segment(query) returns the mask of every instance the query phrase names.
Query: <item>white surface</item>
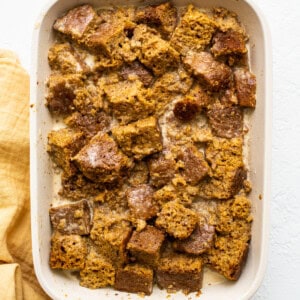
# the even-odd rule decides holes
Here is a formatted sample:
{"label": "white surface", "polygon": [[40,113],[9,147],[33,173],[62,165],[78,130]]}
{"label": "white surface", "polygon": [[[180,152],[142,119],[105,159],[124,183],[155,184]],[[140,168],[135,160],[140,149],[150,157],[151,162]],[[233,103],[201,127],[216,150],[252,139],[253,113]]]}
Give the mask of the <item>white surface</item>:
{"label": "white surface", "polygon": [[[272,221],[269,262],[266,275],[261,287],[253,298],[254,300],[263,299],[277,300],[282,299],[296,300],[300,298],[300,291],[299,287],[300,279],[300,222],[298,218],[300,214],[300,200],[298,196],[300,189],[300,160],[298,156],[300,148],[300,82],[298,74],[300,55],[300,37],[299,33],[300,25],[300,5],[298,0],[288,0],[284,1],[274,0],[253,0],[263,11],[269,22],[273,40],[274,74],[273,127],[273,139],[272,202],[271,207]],[[20,0],[0,1],[0,24],[1,28],[0,47],[16,51],[19,55],[22,63],[29,71],[30,63],[31,37],[36,17],[47,1],[43,0],[30,0],[24,1]]]}

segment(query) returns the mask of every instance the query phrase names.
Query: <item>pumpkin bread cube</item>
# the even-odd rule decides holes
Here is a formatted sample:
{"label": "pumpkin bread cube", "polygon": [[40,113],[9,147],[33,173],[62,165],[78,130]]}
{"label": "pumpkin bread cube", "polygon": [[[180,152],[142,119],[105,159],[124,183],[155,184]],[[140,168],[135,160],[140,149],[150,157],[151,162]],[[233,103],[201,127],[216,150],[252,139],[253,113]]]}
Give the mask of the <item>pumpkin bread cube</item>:
{"label": "pumpkin bread cube", "polygon": [[158,208],[156,204],[154,203],[153,196],[154,191],[151,187],[151,186],[146,184],[142,184],[137,186],[129,188],[126,192],[126,196],[129,208],[131,213],[135,218],[145,220],[151,219],[153,217],[158,213]]}
{"label": "pumpkin bread cube", "polygon": [[255,108],[256,104],[256,76],[249,71],[245,69],[241,68],[239,68],[234,71],[234,79],[236,90],[238,101],[240,106],[245,107]]}
{"label": "pumpkin bread cube", "polygon": [[182,16],[180,21],[173,34],[170,42],[173,47],[183,56],[187,55],[188,51],[202,51],[210,42],[215,31],[215,25],[213,20],[205,13],[201,12],[192,5],[189,5],[186,13]]}
{"label": "pumpkin bread cube", "polygon": [[203,265],[201,257],[190,257],[183,254],[179,254],[170,252],[169,254],[163,256],[159,261],[156,271],[156,280],[159,287],[167,289],[167,291],[172,292],[181,290],[187,294],[191,292],[196,292],[200,290],[202,286],[203,274]]}
{"label": "pumpkin bread cube", "polygon": [[70,10],[63,16],[57,19],[52,27],[59,32],[77,41],[82,40],[87,33],[92,30],[98,18],[97,14],[93,7],[89,5],[81,5]]}
{"label": "pumpkin bread cube", "polygon": [[114,288],[117,290],[123,291],[131,293],[142,293],[149,296],[152,292],[153,284],[153,270],[149,267],[137,264],[132,265],[127,265],[123,268],[116,271],[116,276]]}
{"label": "pumpkin bread cube", "polygon": [[161,38],[157,35],[156,31],[150,28],[143,24],[136,26],[134,32],[133,39],[136,45],[139,52],[138,58],[145,66],[152,70],[155,75],[161,75],[165,73],[168,68],[172,68],[177,67],[180,59],[179,53],[166,41]]}
{"label": "pumpkin bread cube", "polygon": [[207,89],[214,91],[218,91],[223,88],[227,86],[230,80],[231,74],[231,69],[225,64],[214,59],[212,55],[207,52],[202,52],[196,53],[191,51],[183,60],[184,64],[194,75],[201,83],[205,85]]}
{"label": "pumpkin bread cube", "polygon": [[63,235],[56,231],[51,238],[50,261],[50,267],[53,269],[79,270],[84,268],[85,259],[88,251],[86,242],[84,238],[79,235]]}
{"label": "pumpkin bread cube", "polygon": [[182,239],[186,238],[191,235],[195,227],[198,220],[197,214],[193,210],[186,208],[181,204],[179,204],[176,200],[167,203],[162,206],[162,209],[158,216],[155,223],[157,227],[164,229],[168,234],[176,238]]}
{"label": "pumpkin bread cube", "polygon": [[162,145],[161,134],[155,117],[148,117],[150,118],[143,119],[125,126],[119,126],[112,129],[112,133],[118,144],[121,148],[124,153],[130,156],[132,155],[135,159],[139,160],[148,155],[158,152],[162,150]]}
{"label": "pumpkin bread cube", "polygon": [[98,253],[92,248],[85,261],[85,267],[80,272],[80,285],[84,287],[95,289],[104,287],[113,286],[115,281],[115,269],[111,262],[102,255]]}
{"label": "pumpkin bread cube", "polygon": [[134,231],[127,245],[127,248],[134,259],[136,259],[139,263],[151,265],[153,266],[156,265],[160,256],[160,250],[165,237],[164,233],[158,229],[148,224],[142,231]]}
{"label": "pumpkin bread cube", "polygon": [[132,164],[131,160],[119,150],[114,140],[107,134],[100,132],[91,139],[88,144],[81,149],[76,156],[74,156],[72,160],[78,165],[78,167],[86,177],[95,182],[103,182],[101,183],[113,182],[117,180],[128,171]]}
{"label": "pumpkin bread cube", "polygon": [[117,267],[124,265],[128,260],[126,248],[127,243],[130,238],[132,230],[130,224],[122,215],[112,211],[108,208],[99,207],[94,209],[93,226],[90,233],[91,238],[97,246],[100,253],[106,257]]}
{"label": "pumpkin bread cube", "polygon": [[71,163],[71,158],[83,147],[84,143],[84,138],[83,134],[79,131],[75,131],[69,128],[62,128],[64,129],[55,130],[51,131],[48,135],[48,142],[47,151],[53,161],[58,167],[62,168],[67,175],[70,176],[76,173],[76,168],[72,162]]}
{"label": "pumpkin bread cube", "polygon": [[68,204],[50,208],[49,212],[51,223],[53,228],[63,234],[72,234],[85,235],[89,234],[91,226],[91,221],[90,217],[91,209],[89,204],[87,200],[83,200],[72,204]]}

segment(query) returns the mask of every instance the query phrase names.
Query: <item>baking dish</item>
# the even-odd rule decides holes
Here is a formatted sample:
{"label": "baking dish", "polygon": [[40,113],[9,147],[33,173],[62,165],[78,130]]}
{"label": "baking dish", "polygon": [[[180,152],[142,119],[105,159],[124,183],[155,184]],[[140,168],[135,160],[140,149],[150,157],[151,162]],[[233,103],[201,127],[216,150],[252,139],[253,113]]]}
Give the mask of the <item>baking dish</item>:
{"label": "baking dish", "polygon": [[[47,141],[47,134],[55,125],[53,120],[44,104],[45,82],[50,72],[47,60],[47,52],[54,39],[52,24],[56,18],[72,7],[85,3],[89,3],[97,7],[115,5],[143,5],[159,3],[163,1],[115,0],[108,1],[100,0],[78,0],[74,1],[56,0],[49,3],[42,12],[37,22],[34,30],[32,56],[30,133],[31,141],[31,210],[33,259],[36,274],[41,285],[52,299],[98,299],[104,297],[111,299],[140,299],[138,295],[124,293],[109,289],[102,289],[92,290],[81,287],[75,277],[63,272],[58,272],[51,270],[48,263],[51,230],[48,211],[54,193],[53,188],[54,175],[46,149]],[[271,106],[272,80],[270,35],[264,19],[259,11],[250,1],[242,0],[199,0],[195,1],[183,0],[171,1],[177,6],[182,6],[190,3],[200,7],[211,7],[222,6],[237,13],[250,36],[249,52],[251,69],[257,77],[257,107],[250,120],[251,128],[249,136],[250,156],[249,154],[250,176],[254,188],[250,195],[253,205],[254,222],[252,228],[252,238],[250,250],[247,262],[241,277],[236,283],[226,282],[203,287],[201,299],[205,300],[220,299],[249,299],[255,292],[262,280],[266,265],[268,242],[269,220],[271,145]],[[167,296],[166,292],[155,288],[150,299],[162,299]],[[185,299],[185,295],[181,293],[170,294],[167,299]],[[189,294],[188,299],[197,299],[199,294]]]}

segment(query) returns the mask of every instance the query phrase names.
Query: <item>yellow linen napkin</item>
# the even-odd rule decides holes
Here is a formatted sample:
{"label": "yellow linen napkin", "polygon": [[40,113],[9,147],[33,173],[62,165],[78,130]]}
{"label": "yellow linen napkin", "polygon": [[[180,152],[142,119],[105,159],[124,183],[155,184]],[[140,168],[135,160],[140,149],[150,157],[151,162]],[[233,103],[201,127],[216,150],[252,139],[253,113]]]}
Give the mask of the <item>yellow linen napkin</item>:
{"label": "yellow linen napkin", "polygon": [[26,299],[30,300],[39,299],[49,299],[39,285],[34,273],[32,260],[31,247],[30,218],[29,173],[29,122],[28,118],[29,110],[29,76],[21,66],[17,58],[12,52],[4,50],[0,50],[0,272],[1,276],[0,285],[0,299],[12,300]]}

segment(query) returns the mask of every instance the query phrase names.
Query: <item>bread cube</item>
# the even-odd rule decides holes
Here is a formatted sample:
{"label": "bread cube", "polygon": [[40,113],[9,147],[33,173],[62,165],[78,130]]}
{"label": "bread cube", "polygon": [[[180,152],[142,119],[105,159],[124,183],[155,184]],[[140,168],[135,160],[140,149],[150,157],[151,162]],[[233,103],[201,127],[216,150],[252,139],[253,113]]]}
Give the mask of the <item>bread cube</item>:
{"label": "bread cube", "polygon": [[187,208],[186,208],[175,200],[167,203],[162,206],[162,209],[157,218],[155,224],[158,227],[163,229],[170,235],[176,238],[182,239],[186,238],[191,235],[195,227],[198,220],[197,214],[193,211]]}
{"label": "bread cube", "polygon": [[103,255],[109,259],[116,267],[120,267],[125,264],[128,260],[126,248],[127,243],[130,238],[132,230],[129,222],[125,220],[121,214],[114,212],[108,208],[98,207],[94,209],[93,226],[90,233],[91,238],[97,246],[99,253]]}
{"label": "bread cube", "polygon": [[218,221],[216,228],[216,230],[222,234],[228,234],[236,238],[242,239],[247,241],[250,239],[252,218],[251,213],[251,202],[246,197],[241,195],[237,195],[232,199],[220,202],[217,207]]}
{"label": "bread cube", "polygon": [[54,229],[58,231],[63,234],[70,234],[85,235],[89,234],[91,226],[91,221],[90,217],[91,209],[89,203],[85,200],[83,200],[73,204],[68,204],[50,208],[49,212],[51,223]]}
{"label": "bread cube", "polygon": [[146,162],[142,161],[138,161],[140,162],[136,162],[134,167],[131,172],[130,176],[128,180],[130,185],[134,187],[139,185],[148,183],[149,174],[149,170]]}
{"label": "bread cube", "polygon": [[228,199],[238,193],[243,186],[244,181],[247,179],[247,172],[244,167],[242,153],[243,155],[243,138],[238,138],[228,139],[214,138],[208,145],[206,149],[206,158],[211,164],[211,177],[205,180],[200,183],[200,196],[209,199],[217,198],[218,199]]}
{"label": "bread cube", "polygon": [[82,148],[72,160],[74,161],[85,176],[95,182],[99,182],[106,183],[113,182],[118,179],[125,174],[132,165],[130,159],[119,150],[114,140],[107,134],[100,132],[91,139],[87,145]]}
{"label": "bread cube", "polygon": [[76,41],[80,41],[90,30],[92,30],[97,20],[97,13],[91,5],[82,5],[74,8],[70,10],[63,16],[57,19],[52,27],[57,31],[70,37]]}
{"label": "bread cube", "polygon": [[80,74],[69,74],[64,76],[58,75],[51,75],[47,83],[48,91],[46,98],[46,104],[50,112],[55,115],[66,115],[74,110],[74,104],[73,102],[76,97],[76,90],[84,85]]}
{"label": "bread cube", "polygon": [[110,128],[111,123],[112,119],[110,116],[102,111],[98,112],[93,113],[87,114],[83,114],[79,112],[75,112],[71,115],[68,117],[64,119],[64,123],[68,126],[76,130],[78,130],[84,133],[85,137],[90,138],[97,134],[99,131],[103,132],[107,132]]}
{"label": "bread cube", "polygon": [[186,94],[189,90],[193,84],[193,80],[189,74],[180,66],[176,71],[169,71],[165,72],[162,76],[158,77],[154,83],[151,90],[150,89],[149,95],[150,99],[155,99],[156,111],[156,115],[161,115],[165,110],[168,104],[176,98],[178,97],[178,94]]}
{"label": "bread cube", "polygon": [[55,164],[64,170],[67,175],[70,176],[76,173],[76,167],[71,161],[72,156],[76,154],[84,145],[84,137],[82,133],[78,131],[75,131],[69,128],[62,128],[64,129],[55,130],[51,131],[48,135],[48,142],[47,151]]}
{"label": "bread cube", "polygon": [[127,265],[123,268],[116,271],[116,276],[114,288],[117,290],[123,291],[131,293],[142,293],[149,296],[152,292],[153,284],[153,271],[151,268],[137,264],[132,265]]}
{"label": "bread cube", "polygon": [[89,254],[87,256],[85,262],[85,267],[80,272],[80,285],[88,288],[95,289],[104,287],[113,286],[115,281],[115,269],[111,262],[102,255],[96,252],[95,249],[91,249]]}
{"label": "bread cube", "polygon": [[149,160],[149,168],[151,180],[151,184],[155,186],[156,187],[160,187],[169,183],[174,176],[176,171],[176,163],[174,159],[170,157],[171,158],[167,158],[165,155],[161,154]]}
{"label": "bread cube", "polygon": [[161,33],[164,38],[169,38],[173,31],[176,25],[177,21],[177,10],[170,2],[166,2],[158,5],[152,6],[148,6],[137,9],[134,21],[139,24],[145,24],[156,29]]}
{"label": "bread cube", "polygon": [[51,238],[50,261],[50,267],[53,269],[79,270],[84,269],[85,258],[88,251],[86,242],[84,238],[79,235],[63,235],[55,231]]}
{"label": "bread cube", "polygon": [[154,78],[150,71],[145,68],[138,60],[137,60],[129,64],[127,64],[122,67],[118,74],[121,80],[133,80],[138,79],[146,87],[150,86],[153,81]]}
{"label": "bread cube", "polygon": [[180,22],[176,28],[170,42],[173,47],[183,56],[187,55],[188,51],[196,51],[196,52],[204,50],[205,48],[210,42],[215,31],[215,24],[213,20],[206,14],[200,11],[192,5],[189,5],[187,11],[181,18]]}
{"label": "bread cube", "polygon": [[155,75],[161,75],[166,72],[167,68],[177,67],[180,59],[179,53],[173,48],[172,48],[168,42],[159,37],[155,31],[145,25],[141,24],[136,27],[134,31],[133,40],[135,44],[141,46],[138,46],[140,53],[138,57],[141,62],[147,67],[151,69]]}
{"label": "bread cube", "polygon": [[211,225],[207,224],[200,225],[198,224],[192,233],[187,239],[181,240],[177,240],[173,243],[173,247],[178,251],[193,255],[199,255],[206,252],[209,249],[213,246],[214,239],[215,233],[215,227]]}
{"label": "bread cube", "polygon": [[249,71],[245,69],[241,68],[234,70],[234,79],[236,90],[238,101],[240,106],[254,108],[256,105],[256,76]]}
{"label": "bread cube", "polygon": [[56,43],[49,49],[48,56],[48,61],[51,69],[56,71],[60,71],[62,74],[83,73],[87,72],[89,69],[87,65],[86,65],[84,61],[69,43]]}
{"label": "bread cube", "polygon": [[127,245],[127,248],[134,259],[143,264],[147,264],[152,266],[156,265],[160,256],[160,250],[165,237],[162,231],[148,224],[142,231],[134,231]]}
{"label": "bread cube", "polygon": [[112,129],[112,133],[118,144],[121,148],[124,153],[130,156],[132,155],[134,158],[139,160],[148,155],[158,152],[162,150],[162,145],[161,134],[157,124],[157,119],[154,117],[148,117],[150,118],[140,120],[125,126],[119,126]]}
{"label": "bread cube", "polygon": [[241,136],[243,132],[243,114],[242,110],[238,107],[234,106],[235,107],[215,107],[209,110],[208,110],[207,114],[208,118],[208,122],[212,129],[213,134],[219,137],[226,138],[232,138]]}
{"label": "bread cube", "polygon": [[201,83],[205,85],[208,90],[217,91],[227,86],[230,80],[231,70],[228,66],[221,62],[215,60],[211,54],[207,52],[202,52],[196,53],[190,52],[184,59],[183,61],[185,65],[194,75]]}
{"label": "bread cube", "polygon": [[98,51],[103,53],[106,55],[111,57],[116,56],[117,52],[118,45],[122,44],[125,38],[124,25],[122,22],[110,21],[112,22],[105,22],[98,25],[95,31],[89,34],[85,39],[85,43],[89,48],[93,48]]}
{"label": "bread cube", "polygon": [[145,184],[142,184],[135,187],[132,187],[127,190],[126,195],[127,200],[130,211],[133,216],[138,219],[148,220],[155,216],[158,212],[158,208],[155,204],[153,200],[153,194],[154,190],[149,185]]}
{"label": "bread cube", "polygon": [[146,91],[144,89],[141,82],[136,80],[137,81],[124,81],[109,85],[105,86],[105,92],[107,96],[108,100],[111,105],[114,115],[117,119],[122,125],[134,121],[147,117],[153,113],[155,108],[155,104],[153,100],[148,100],[145,96]]}
{"label": "bread cube", "polygon": [[241,55],[247,53],[247,49],[246,47],[244,35],[236,31],[230,30],[229,30],[225,32],[218,32],[213,38],[213,46],[211,47],[211,51],[215,57],[217,57],[227,55]]}
{"label": "bread cube", "polygon": [[61,188],[58,194],[64,199],[68,199],[74,201],[85,199],[90,199],[94,197],[98,194],[103,190],[103,183],[96,183],[92,181],[85,177],[82,173],[77,171],[74,175],[70,176],[64,172],[62,173],[61,180]]}
{"label": "bread cube", "polygon": [[157,267],[156,274],[156,281],[159,287],[167,289],[168,292],[173,292],[181,290],[186,294],[199,291],[202,287],[203,273],[203,268],[202,259],[199,257],[190,257],[183,254],[177,254],[171,252],[160,259]]}
{"label": "bread cube", "polygon": [[240,276],[248,255],[249,245],[247,241],[239,239],[232,238],[231,236],[217,236],[214,247],[209,251],[208,258],[208,264],[226,278],[230,280],[234,281],[238,280]]}
{"label": "bread cube", "polygon": [[203,153],[199,151],[198,150],[195,146],[191,145],[182,149],[181,150],[178,156],[178,160],[179,158],[183,163],[182,171],[181,172],[185,180],[192,185],[196,185],[200,181],[206,176],[209,170],[209,166],[204,157]]}

